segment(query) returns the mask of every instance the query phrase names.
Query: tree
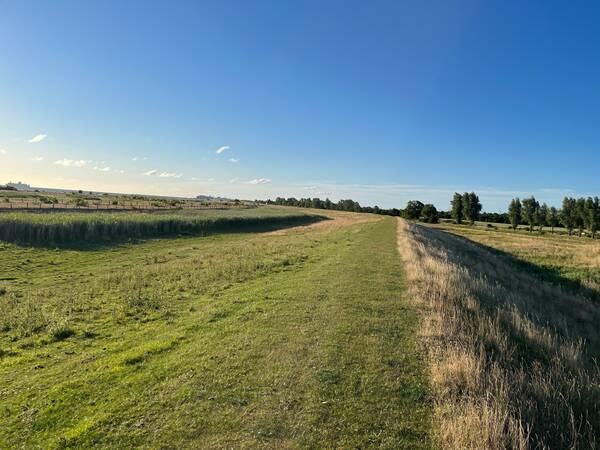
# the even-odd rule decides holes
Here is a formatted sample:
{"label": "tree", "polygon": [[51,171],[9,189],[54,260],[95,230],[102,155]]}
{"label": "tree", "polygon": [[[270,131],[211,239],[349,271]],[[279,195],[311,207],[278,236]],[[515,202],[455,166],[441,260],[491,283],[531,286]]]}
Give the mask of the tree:
{"label": "tree", "polygon": [[418,220],[421,216],[424,205],[423,203],[417,200],[408,201],[406,208],[404,210],[404,218],[411,220]]}
{"label": "tree", "polygon": [[478,220],[479,216],[482,206],[477,195],[473,192],[469,193],[464,193],[462,196],[462,200],[463,216],[470,224],[474,224],[475,221]]}
{"label": "tree", "polygon": [[588,197],[585,203],[585,220],[587,229],[589,230],[593,238],[594,238],[600,224],[600,203],[598,197],[593,197],[595,198]]}
{"label": "tree", "polygon": [[551,232],[554,233],[554,229],[557,225],[558,227],[559,219],[558,212],[556,208],[554,207],[550,207],[547,212],[546,217],[546,222],[547,226],[551,227]]}
{"label": "tree", "polygon": [[537,211],[539,208],[539,204],[533,195],[532,197],[522,200],[522,215],[528,224],[529,233],[533,231],[533,228],[536,223],[537,215],[538,215]]}
{"label": "tree", "polygon": [[427,204],[423,206],[421,213],[424,222],[431,223],[438,223],[439,218],[437,209],[436,209],[434,205],[430,204]]}
{"label": "tree", "polygon": [[564,197],[562,204],[562,209],[560,215],[560,221],[564,227],[568,229],[568,234],[571,235],[574,227],[575,227],[576,209],[576,199],[568,197]]}
{"label": "tree", "polygon": [[547,223],[546,218],[548,214],[548,207],[546,203],[543,203],[537,210],[535,216],[535,221],[539,228],[540,233],[542,231],[544,226],[547,226]]}
{"label": "tree", "polygon": [[576,201],[576,205],[574,213],[574,217],[575,225],[579,230],[579,235],[582,236],[585,225],[586,219],[586,202],[584,198],[578,198]]}
{"label": "tree", "polygon": [[521,222],[522,216],[521,217],[522,211],[522,206],[519,198],[514,198],[510,203],[508,212],[509,218],[512,228],[516,230],[518,226]]}
{"label": "tree", "polygon": [[452,207],[451,211],[452,217],[456,224],[461,224],[463,216],[463,200],[461,194],[455,193],[453,198],[451,201],[451,207]]}

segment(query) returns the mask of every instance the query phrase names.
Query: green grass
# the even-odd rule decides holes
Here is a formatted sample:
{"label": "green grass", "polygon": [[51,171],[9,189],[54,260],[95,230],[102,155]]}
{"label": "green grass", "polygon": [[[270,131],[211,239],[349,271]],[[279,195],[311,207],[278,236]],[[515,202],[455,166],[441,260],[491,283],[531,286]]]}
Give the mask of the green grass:
{"label": "green grass", "polygon": [[284,209],[270,208],[209,211],[182,210],[178,213],[89,213],[85,212],[75,213],[55,212],[33,213],[0,213],[0,241],[37,245],[65,244],[103,241],[119,239],[151,237],[184,233],[193,234],[205,234],[260,227],[273,227],[295,225],[318,220],[316,216]]}
{"label": "green grass", "polygon": [[0,332],[0,447],[49,448],[95,447],[198,448],[429,448],[430,400],[426,374],[416,336],[418,314],[404,297],[404,277],[396,248],[395,221],[388,217],[381,221],[331,230],[292,230],[283,234],[234,234],[154,240],[89,251],[3,246],[0,271],[5,277],[7,292],[0,297],[0,306],[12,301],[42,325],[34,330],[25,323]]}

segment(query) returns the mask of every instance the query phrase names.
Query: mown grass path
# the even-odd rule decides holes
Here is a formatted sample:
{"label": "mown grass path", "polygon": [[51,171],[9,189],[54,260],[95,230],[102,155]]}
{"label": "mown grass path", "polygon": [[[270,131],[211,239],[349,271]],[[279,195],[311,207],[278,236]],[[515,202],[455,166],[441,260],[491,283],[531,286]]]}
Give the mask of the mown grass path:
{"label": "mown grass path", "polygon": [[[308,231],[272,236],[246,235],[184,240],[185,254],[209,252],[212,245],[221,245],[225,254],[234,254],[250,244],[261,255],[261,247],[282,254],[302,252],[302,258],[290,258],[266,271],[257,269],[225,285],[217,278],[213,289],[208,288],[200,294],[185,291],[187,285],[182,282],[181,305],[160,317],[140,315],[122,318],[99,317],[85,336],[79,331],[64,341],[22,340],[27,345],[14,345],[15,353],[0,358],[0,447],[45,448],[49,447],[174,448],[429,448],[430,400],[423,359],[415,336],[419,317],[406,300],[401,263],[396,248],[396,220],[389,219],[318,233]],[[101,270],[119,270],[103,258]],[[174,239],[168,255],[178,255],[178,242]],[[176,300],[172,284],[164,293]],[[81,276],[89,276],[89,265],[83,265]],[[77,269],[71,266],[71,279],[77,279]]]}

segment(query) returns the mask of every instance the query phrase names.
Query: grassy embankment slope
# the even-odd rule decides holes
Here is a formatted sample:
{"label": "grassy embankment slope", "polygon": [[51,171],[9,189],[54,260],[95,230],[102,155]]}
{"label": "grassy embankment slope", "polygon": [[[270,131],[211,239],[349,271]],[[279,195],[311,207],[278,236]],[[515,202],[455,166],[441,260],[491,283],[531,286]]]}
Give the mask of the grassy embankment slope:
{"label": "grassy embankment slope", "polygon": [[[600,291],[600,240],[594,240],[584,237],[569,236],[564,233],[557,233],[553,234],[547,229],[543,234],[521,230],[516,232],[505,228],[491,229],[479,226],[458,225],[446,223],[434,227],[454,234],[465,237],[507,256],[514,256],[513,262],[525,270],[533,272],[546,280],[576,288],[578,284],[585,288]],[[588,291],[587,295],[595,295]]]}
{"label": "grassy embankment slope", "polygon": [[0,298],[2,323],[0,333],[0,447],[21,446],[29,448],[59,446],[253,448],[339,447],[428,448],[430,404],[426,379],[415,336],[418,320],[414,307],[407,303],[402,269],[396,248],[396,221],[392,218],[332,213],[340,219],[282,231],[149,240],[92,249],[67,249],[27,248],[4,243],[0,248],[0,268],[7,291]]}
{"label": "grassy embankment slope", "polygon": [[590,281],[590,274],[597,273],[597,266],[589,259],[597,244],[589,239],[525,236],[519,232],[484,230],[475,227],[446,225],[425,227],[400,221],[399,245],[405,263],[411,296],[417,300],[425,310],[422,334],[429,347],[432,383],[435,395],[434,413],[436,428],[435,438],[443,449],[538,449],[596,449],[600,432],[600,373],[596,362],[600,354],[600,305],[597,300],[597,287]]}

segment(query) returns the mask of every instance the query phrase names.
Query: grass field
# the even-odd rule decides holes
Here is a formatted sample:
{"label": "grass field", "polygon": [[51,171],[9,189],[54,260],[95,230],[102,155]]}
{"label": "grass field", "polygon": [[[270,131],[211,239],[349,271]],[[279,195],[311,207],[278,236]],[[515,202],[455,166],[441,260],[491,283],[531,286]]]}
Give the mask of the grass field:
{"label": "grass field", "polygon": [[434,405],[435,441],[441,448],[456,449],[590,449],[597,448],[600,431],[600,373],[597,362],[600,351],[600,304],[596,301],[597,287],[589,284],[589,276],[598,268],[589,257],[597,247],[594,241],[574,237],[526,236],[518,232],[488,230],[469,226],[442,225],[426,227],[402,222],[399,237],[400,252],[405,262],[411,298],[423,307],[424,320],[420,335],[429,349]]}
{"label": "grass field", "polygon": [[106,241],[185,234],[205,235],[210,233],[259,229],[265,230],[271,228],[305,224],[319,220],[323,217],[287,208],[264,207],[260,208],[213,210],[201,210],[185,209],[175,213],[164,211],[148,213],[102,212],[52,212],[30,213],[20,212],[0,214],[0,241],[34,245],[79,244],[83,243],[87,245]]}
{"label": "grass field", "polygon": [[536,232],[518,231],[509,230],[504,228],[492,229],[480,226],[458,225],[446,223],[437,225],[435,227],[451,233],[465,237],[513,258],[512,263],[526,270],[534,272],[545,280],[571,288],[580,288],[585,295],[600,299],[600,241],[582,237],[570,236],[563,234],[553,234],[547,231],[542,234]]}
{"label": "grass field", "polygon": [[430,448],[431,399],[425,362],[416,334],[419,324],[417,309],[406,297],[405,280],[396,247],[396,219],[328,212],[334,219],[302,227],[265,233],[233,233],[207,236],[154,239],[87,250],[35,248],[4,244],[0,250],[3,289],[0,304],[0,448],[140,447],[161,448],[201,447],[206,448]]}
{"label": "grass field", "polygon": [[175,198],[139,195],[99,193],[81,191],[77,192],[29,191],[21,191],[3,190],[0,185],[0,210],[16,210],[25,209],[29,210],[68,209],[97,210],[170,210],[184,208],[190,209],[195,208],[244,208],[254,206],[253,202],[234,200],[204,200],[184,198]]}
{"label": "grass field", "polygon": [[[180,210],[175,217],[183,223],[230,223],[210,230],[181,230],[151,238],[108,239],[103,234],[62,246],[0,243],[0,448],[291,448],[594,449],[600,432],[600,349],[599,244],[592,239],[449,223],[423,226],[386,216],[279,207],[212,211]],[[30,224],[112,221],[160,223],[173,220],[173,212],[145,214],[43,214],[21,215]]]}

